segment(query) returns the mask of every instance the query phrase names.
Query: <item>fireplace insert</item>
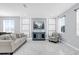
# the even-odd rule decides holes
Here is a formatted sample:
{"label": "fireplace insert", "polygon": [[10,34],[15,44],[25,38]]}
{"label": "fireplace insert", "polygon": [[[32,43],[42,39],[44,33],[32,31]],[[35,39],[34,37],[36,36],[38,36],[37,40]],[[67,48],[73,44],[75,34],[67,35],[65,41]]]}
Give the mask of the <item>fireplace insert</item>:
{"label": "fireplace insert", "polygon": [[33,35],[33,40],[45,40],[45,32],[33,32],[32,37]]}

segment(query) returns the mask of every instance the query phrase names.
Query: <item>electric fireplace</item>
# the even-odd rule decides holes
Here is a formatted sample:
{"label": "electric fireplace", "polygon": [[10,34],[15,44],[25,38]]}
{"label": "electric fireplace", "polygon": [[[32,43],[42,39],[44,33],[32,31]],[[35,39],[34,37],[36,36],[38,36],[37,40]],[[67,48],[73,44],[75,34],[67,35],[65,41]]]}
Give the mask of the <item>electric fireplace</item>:
{"label": "electric fireplace", "polygon": [[45,40],[45,32],[33,32],[33,40]]}

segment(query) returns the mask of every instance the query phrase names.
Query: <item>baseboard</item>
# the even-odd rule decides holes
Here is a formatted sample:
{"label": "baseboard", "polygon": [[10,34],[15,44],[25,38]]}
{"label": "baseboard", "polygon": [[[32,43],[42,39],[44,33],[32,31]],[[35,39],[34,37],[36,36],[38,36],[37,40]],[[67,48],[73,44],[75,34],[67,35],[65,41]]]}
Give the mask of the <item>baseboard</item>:
{"label": "baseboard", "polygon": [[63,44],[65,44],[70,47],[74,49],[75,50],[79,51],[79,48],[76,47],[66,41],[62,41]]}

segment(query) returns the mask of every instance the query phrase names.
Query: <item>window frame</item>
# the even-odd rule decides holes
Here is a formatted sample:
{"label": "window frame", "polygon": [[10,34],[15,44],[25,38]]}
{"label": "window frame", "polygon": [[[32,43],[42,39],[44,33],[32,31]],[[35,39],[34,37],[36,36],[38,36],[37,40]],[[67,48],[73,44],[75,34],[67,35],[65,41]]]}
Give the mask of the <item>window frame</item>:
{"label": "window frame", "polygon": [[[59,18],[58,21],[58,32],[61,33],[65,33],[65,22],[66,18],[67,17],[63,16]],[[61,27],[63,27],[64,25],[64,30],[62,31]],[[62,22],[63,22],[63,23],[62,24]]]}

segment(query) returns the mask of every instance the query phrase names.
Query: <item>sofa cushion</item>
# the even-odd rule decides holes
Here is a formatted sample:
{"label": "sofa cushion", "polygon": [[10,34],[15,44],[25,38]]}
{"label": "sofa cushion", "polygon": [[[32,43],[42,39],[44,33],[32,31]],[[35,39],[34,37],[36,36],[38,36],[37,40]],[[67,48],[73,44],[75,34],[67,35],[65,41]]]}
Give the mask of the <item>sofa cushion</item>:
{"label": "sofa cushion", "polygon": [[13,34],[8,34],[2,35],[0,36],[0,40],[17,40],[15,39],[25,37],[24,33],[11,33]]}
{"label": "sofa cushion", "polygon": [[16,33],[16,37],[19,38],[25,37],[24,33]]}
{"label": "sofa cushion", "polygon": [[16,34],[10,34],[10,37],[13,39],[11,40],[16,40],[17,39]]}
{"label": "sofa cushion", "polygon": [[19,34],[16,34],[16,37],[19,38],[20,38]]}
{"label": "sofa cushion", "polygon": [[17,34],[16,35],[17,38],[21,38],[21,36],[22,38],[21,33]]}
{"label": "sofa cushion", "polygon": [[1,35],[0,38],[0,40],[12,40],[9,34],[4,34],[6,35]]}
{"label": "sofa cushion", "polygon": [[25,37],[25,34],[23,33],[19,34],[22,36],[20,37]]}
{"label": "sofa cushion", "polygon": [[55,32],[51,34],[53,35],[51,36],[55,36],[53,37],[58,36],[59,36],[59,34]]}

